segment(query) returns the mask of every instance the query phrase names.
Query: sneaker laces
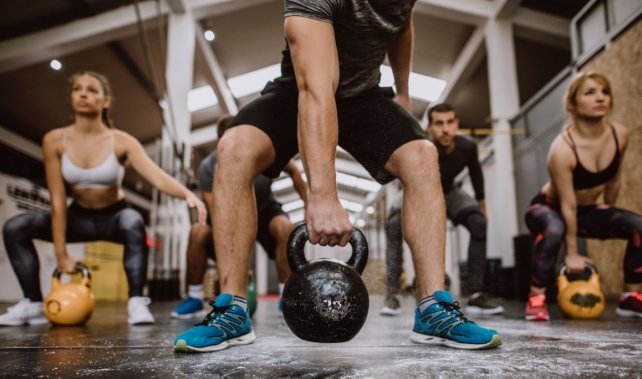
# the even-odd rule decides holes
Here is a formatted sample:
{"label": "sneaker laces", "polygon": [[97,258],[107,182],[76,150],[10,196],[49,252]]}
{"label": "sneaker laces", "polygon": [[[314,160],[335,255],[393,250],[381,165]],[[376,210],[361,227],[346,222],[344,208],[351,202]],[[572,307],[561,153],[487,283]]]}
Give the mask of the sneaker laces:
{"label": "sneaker laces", "polygon": [[213,307],[213,310],[205,316],[205,318],[200,323],[194,324],[197,326],[201,325],[204,326],[208,326],[214,323],[225,311],[228,307],[219,307],[215,306],[213,301],[212,301],[208,303],[208,304]]}
{"label": "sneaker laces", "polygon": [[216,327],[224,331],[225,333],[230,334],[238,327],[242,325],[242,321],[238,320],[238,318],[233,315],[228,314],[227,310],[232,306],[230,305],[223,307],[214,306],[216,302],[212,301],[208,304],[213,307],[213,310],[206,316],[202,322],[196,324],[195,326],[209,326]]}
{"label": "sneaker laces", "polygon": [[465,323],[472,322],[465,317],[461,311],[460,312],[461,307],[460,303],[457,301],[452,302],[454,303],[440,302],[439,303],[445,310],[447,314],[452,315],[460,319]]}
{"label": "sneaker laces", "polygon": [[535,296],[530,296],[528,302],[529,300],[529,306],[533,308],[540,307],[544,306],[546,301],[545,297],[538,295],[533,295]]}
{"label": "sneaker laces", "polygon": [[459,301],[455,301],[451,303],[445,302],[437,302],[444,310],[428,313],[422,321],[430,325],[436,326],[438,330],[446,333],[458,325],[468,323],[475,323],[467,319],[460,310],[461,307]]}

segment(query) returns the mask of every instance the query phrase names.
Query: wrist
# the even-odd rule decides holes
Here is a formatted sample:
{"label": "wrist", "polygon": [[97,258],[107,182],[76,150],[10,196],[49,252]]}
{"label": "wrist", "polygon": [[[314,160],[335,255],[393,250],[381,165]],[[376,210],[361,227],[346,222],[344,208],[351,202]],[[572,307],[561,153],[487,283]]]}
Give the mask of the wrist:
{"label": "wrist", "polygon": [[59,262],[67,258],[68,257],[68,253],[67,255],[66,251],[62,251],[64,252],[56,252],[55,255],[58,262]]}

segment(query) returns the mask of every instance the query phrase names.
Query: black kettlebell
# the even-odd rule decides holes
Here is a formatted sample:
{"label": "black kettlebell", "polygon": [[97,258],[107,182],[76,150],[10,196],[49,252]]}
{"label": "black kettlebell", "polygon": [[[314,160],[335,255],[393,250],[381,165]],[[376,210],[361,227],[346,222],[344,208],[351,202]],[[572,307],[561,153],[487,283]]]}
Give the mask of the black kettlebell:
{"label": "black kettlebell", "polygon": [[368,250],[366,238],[359,229],[354,228],[350,242],[353,250],[350,259],[346,262],[331,258],[325,258],[309,261],[305,258],[304,248],[309,236],[306,224],[301,224],[294,229],[289,238],[288,245],[288,261],[293,273],[285,284],[282,296],[283,302],[283,316],[288,326],[297,337],[308,341],[325,343],[344,342],[353,338],[364,325],[369,310],[369,294],[360,275],[366,266],[368,258]]}

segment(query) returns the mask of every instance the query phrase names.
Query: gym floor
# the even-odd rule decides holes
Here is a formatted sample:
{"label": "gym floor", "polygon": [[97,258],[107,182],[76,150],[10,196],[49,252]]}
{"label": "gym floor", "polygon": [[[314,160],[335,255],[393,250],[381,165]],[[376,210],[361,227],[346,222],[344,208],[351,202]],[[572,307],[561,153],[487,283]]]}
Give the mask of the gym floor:
{"label": "gym floor", "polygon": [[[219,352],[200,354],[176,354],[172,348],[173,337],[197,322],[171,319],[169,314],[178,301],[155,302],[150,306],[158,321],[152,326],[129,326],[126,322],[126,303],[99,303],[90,321],[83,327],[28,326],[0,328],[0,360],[3,366],[0,377],[55,378],[107,377],[112,378],[247,378],[413,378],[418,377],[481,378],[485,377],[642,378],[642,319],[622,319],[615,315],[615,304],[610,302],[600,320],[567,320],[560,315],[555,306],[551,306],[552,322],[527,322],[522,320],[524,302],[504,301],[505,315],[475,318],[481,325],[497,329],[503,337],[503,345],[493,350],[467,351],[442,347],[418,345],[410,341],[409,334],[413,323],[414,299],[408,295],[402,298],[402,314],[394,317],[378,315],[383,299],[381,295],[371,295],[369,316],[363,328],[355,338],[346,343],[324,344],[306,342],[293,335],[277,309],[276,297],[260,298],[254,318],[254,326],[257,339],[252,345],[233,347]],[[9,304],[0,304],[0,313],[4,311]]]}

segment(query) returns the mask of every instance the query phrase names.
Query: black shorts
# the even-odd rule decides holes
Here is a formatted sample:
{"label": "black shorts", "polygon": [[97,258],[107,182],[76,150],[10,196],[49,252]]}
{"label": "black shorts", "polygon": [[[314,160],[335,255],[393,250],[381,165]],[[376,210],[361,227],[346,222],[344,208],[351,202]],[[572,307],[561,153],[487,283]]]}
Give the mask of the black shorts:
{"label": "black shorts", "polygon": [[[281,215],[288,217],[287,213],[282,209],[282,205],[274,200],[264,205],[258,213],[258,217],[256,241],[263,247],[270,259],[275,259],[276,251],[276,239],[270,234],[269,225],[271,220],[275,217]],[[215,251],[213,238],[209,238],[206,243],[205,248],[206,253],[209,258],[216,260],[215,255]]]}
{"label": "black shorts", "polygon": [[[339,145],[347,151],[382,185],[395,178],[383,168],[396,149],[408,142],[427,138],[416,118],[393,101],[394,93],[391,88],[375,87],[356,96],[337,100],[337,106],[339,125]],[[247,124],[255,126],[265,132],[272,141],[276,154],[275,162],[263,172],[267,177],[278,177],[290,159],[298,153],[297,130],[298,92],[290,87],[271,82],[264,89],[261,96],[242,108],[230,123],[230,127]]]}
{"label": "black shorts", "polygon": [[256,239],[266,252],[270,259],[275,259],[276,239],[270,234],[269,225],[271,220],[275,217],[282,215],[287,216],[287,214],[283,210],[280,203],[273,201],[265,205],[258,213],[258,225]]}

